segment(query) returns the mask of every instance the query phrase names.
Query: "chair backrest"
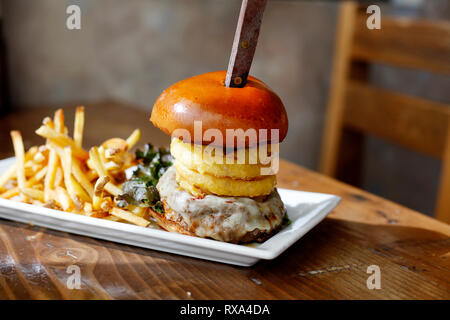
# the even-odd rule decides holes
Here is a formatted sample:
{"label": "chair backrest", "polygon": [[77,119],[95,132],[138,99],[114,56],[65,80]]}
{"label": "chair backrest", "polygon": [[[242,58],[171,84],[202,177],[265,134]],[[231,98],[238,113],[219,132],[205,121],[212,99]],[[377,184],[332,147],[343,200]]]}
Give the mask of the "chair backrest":
{"label": "chair backrest", "polygon": [[321,153],[320,171],[330,176],[341,177],[346,168],[356,171],[361,158],[363,143],[362,134],[368,134],[377,136],[389,141],[443,160],[439,191],[435,214],[438,219],[450,222],[450,105],[431,101],[374,87],[368,83],[368,66],[373,63],[378,63],[423,70],[450,75],[450,22],[418,20],[383,16],[381,22],[381,30],[371,30],[366,27],[367,14],[355,2],[343,2],[340,7],[330,92]]}

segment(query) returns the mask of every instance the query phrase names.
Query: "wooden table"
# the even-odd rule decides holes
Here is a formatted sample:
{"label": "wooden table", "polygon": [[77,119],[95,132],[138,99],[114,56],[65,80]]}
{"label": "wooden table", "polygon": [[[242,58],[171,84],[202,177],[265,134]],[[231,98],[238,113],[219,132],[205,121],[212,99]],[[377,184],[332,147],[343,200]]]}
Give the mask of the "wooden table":
{"label": "wooden table", "polygon": [[[342,197],[342,202],[326,219],[274,261],[263,261],[250,268],[233,266],[123,245],[26,225],[0,219],[0,299],[450,299],[450,226],[386,200],[288,162],[282,160],[278,177],[279,187],[318,192],[332,193]],[[152,141],[156,144],[168,144],[168,138],[147,122],[150,110],[146,112],[112,103],[87,104],[87,127],[86,144],[90,145],[112,136],[126,137],[136,126],[144,130],[143,142]],[[13,155],[8,132],[13,128],[22,130],[27,146],[43,141],[33,133],[44,116],[51,114],[52,110],[47,108],[19,112],[0,119],[1,158]],[[66,287],[67,267],[74,264],[80,267],[82,281],[81,290],[71,290]],[[378,265],[381,271],[381,289],[368,290],[366,283],[369,276],[366,269],[371,265]],[[66,117],[72,122],[74,108],[67,108]]]}

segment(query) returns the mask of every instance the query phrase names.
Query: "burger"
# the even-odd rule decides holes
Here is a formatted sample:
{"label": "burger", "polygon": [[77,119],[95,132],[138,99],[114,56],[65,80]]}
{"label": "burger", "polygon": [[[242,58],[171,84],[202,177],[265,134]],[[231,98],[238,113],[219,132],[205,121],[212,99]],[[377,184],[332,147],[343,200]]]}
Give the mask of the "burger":
{"label": "burger", "polygon": [[152,207],[150,213],[159,226],[168,231],[233,243],[262,242],[279,231],[286,217],[286,210],[276,189],[276,168],[279,144],[286,136],[288,128],[287,114],[280,98],[263,82],[249,75],[245,86],[241,88],[226,87],[224,83],[226,75],[226,71],[217,71],[195,76],[178,82],[163,91],[154,105],[150,120],[153,124],[171,137],[170,154],[171,159],[164,162],[166,165],[159,168],[161,173],[153,191],[159,207]]}

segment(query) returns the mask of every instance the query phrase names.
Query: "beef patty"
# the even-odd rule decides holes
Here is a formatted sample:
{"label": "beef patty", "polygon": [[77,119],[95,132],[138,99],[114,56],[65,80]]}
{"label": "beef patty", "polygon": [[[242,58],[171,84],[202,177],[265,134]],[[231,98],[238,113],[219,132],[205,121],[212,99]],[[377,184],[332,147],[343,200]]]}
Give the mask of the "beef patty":
{"label": "beef patty", "polygon": [[257,199],[245,197],[230,197],[207,195],[203,198],[195,197],[188,192],[180,188],[176,180],[175,168],[171,166],[160,179],[157,188],[164,206],[164,215],[151,211],[154,217],[163,228],[170,231],[223,241],[235,243],[257,241],[262,242],[279,230],[286,212],[285,208],[276,189],[262,199]]}

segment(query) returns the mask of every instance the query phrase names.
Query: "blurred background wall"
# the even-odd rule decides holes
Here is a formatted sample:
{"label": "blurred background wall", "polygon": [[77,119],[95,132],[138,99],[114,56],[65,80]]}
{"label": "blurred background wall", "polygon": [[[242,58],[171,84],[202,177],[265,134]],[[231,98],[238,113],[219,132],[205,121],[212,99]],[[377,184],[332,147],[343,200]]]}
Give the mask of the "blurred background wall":
{"label": "blurred background wall", "polygon": [[[7,51],[11,102],[15,107],[28,108],[95,101],[112,98],[131,103],[150,112],[153,103],[164,88],[181,79],[208,71],[226,69],[241,0],[67,0],[2,0],[2,14]],[[278,93],[287,107],[290,124],[288,137],[281,150],[283,157],[309,168],[317,169],[328,91],[338,5],[337,1],[269,1],[264,17],[260,38],[251,73],[264,81]],[[440,168],[438,161],[369,137],[365,158],[365,188],[371,191],[426,213],[432,213]],[[412,71],[378,66],[372,70],[372,81],[384,87],[393,87],[407,93],[446,102],[450,101],[450,82],[444,77]],[[450,0],[395,0],[391,5],[382,7],[382,14],[410,15],[444,19],[450,19]],[[66,7],[75,3],[81,7],[81,30],[71,31],[66,28]]]}

